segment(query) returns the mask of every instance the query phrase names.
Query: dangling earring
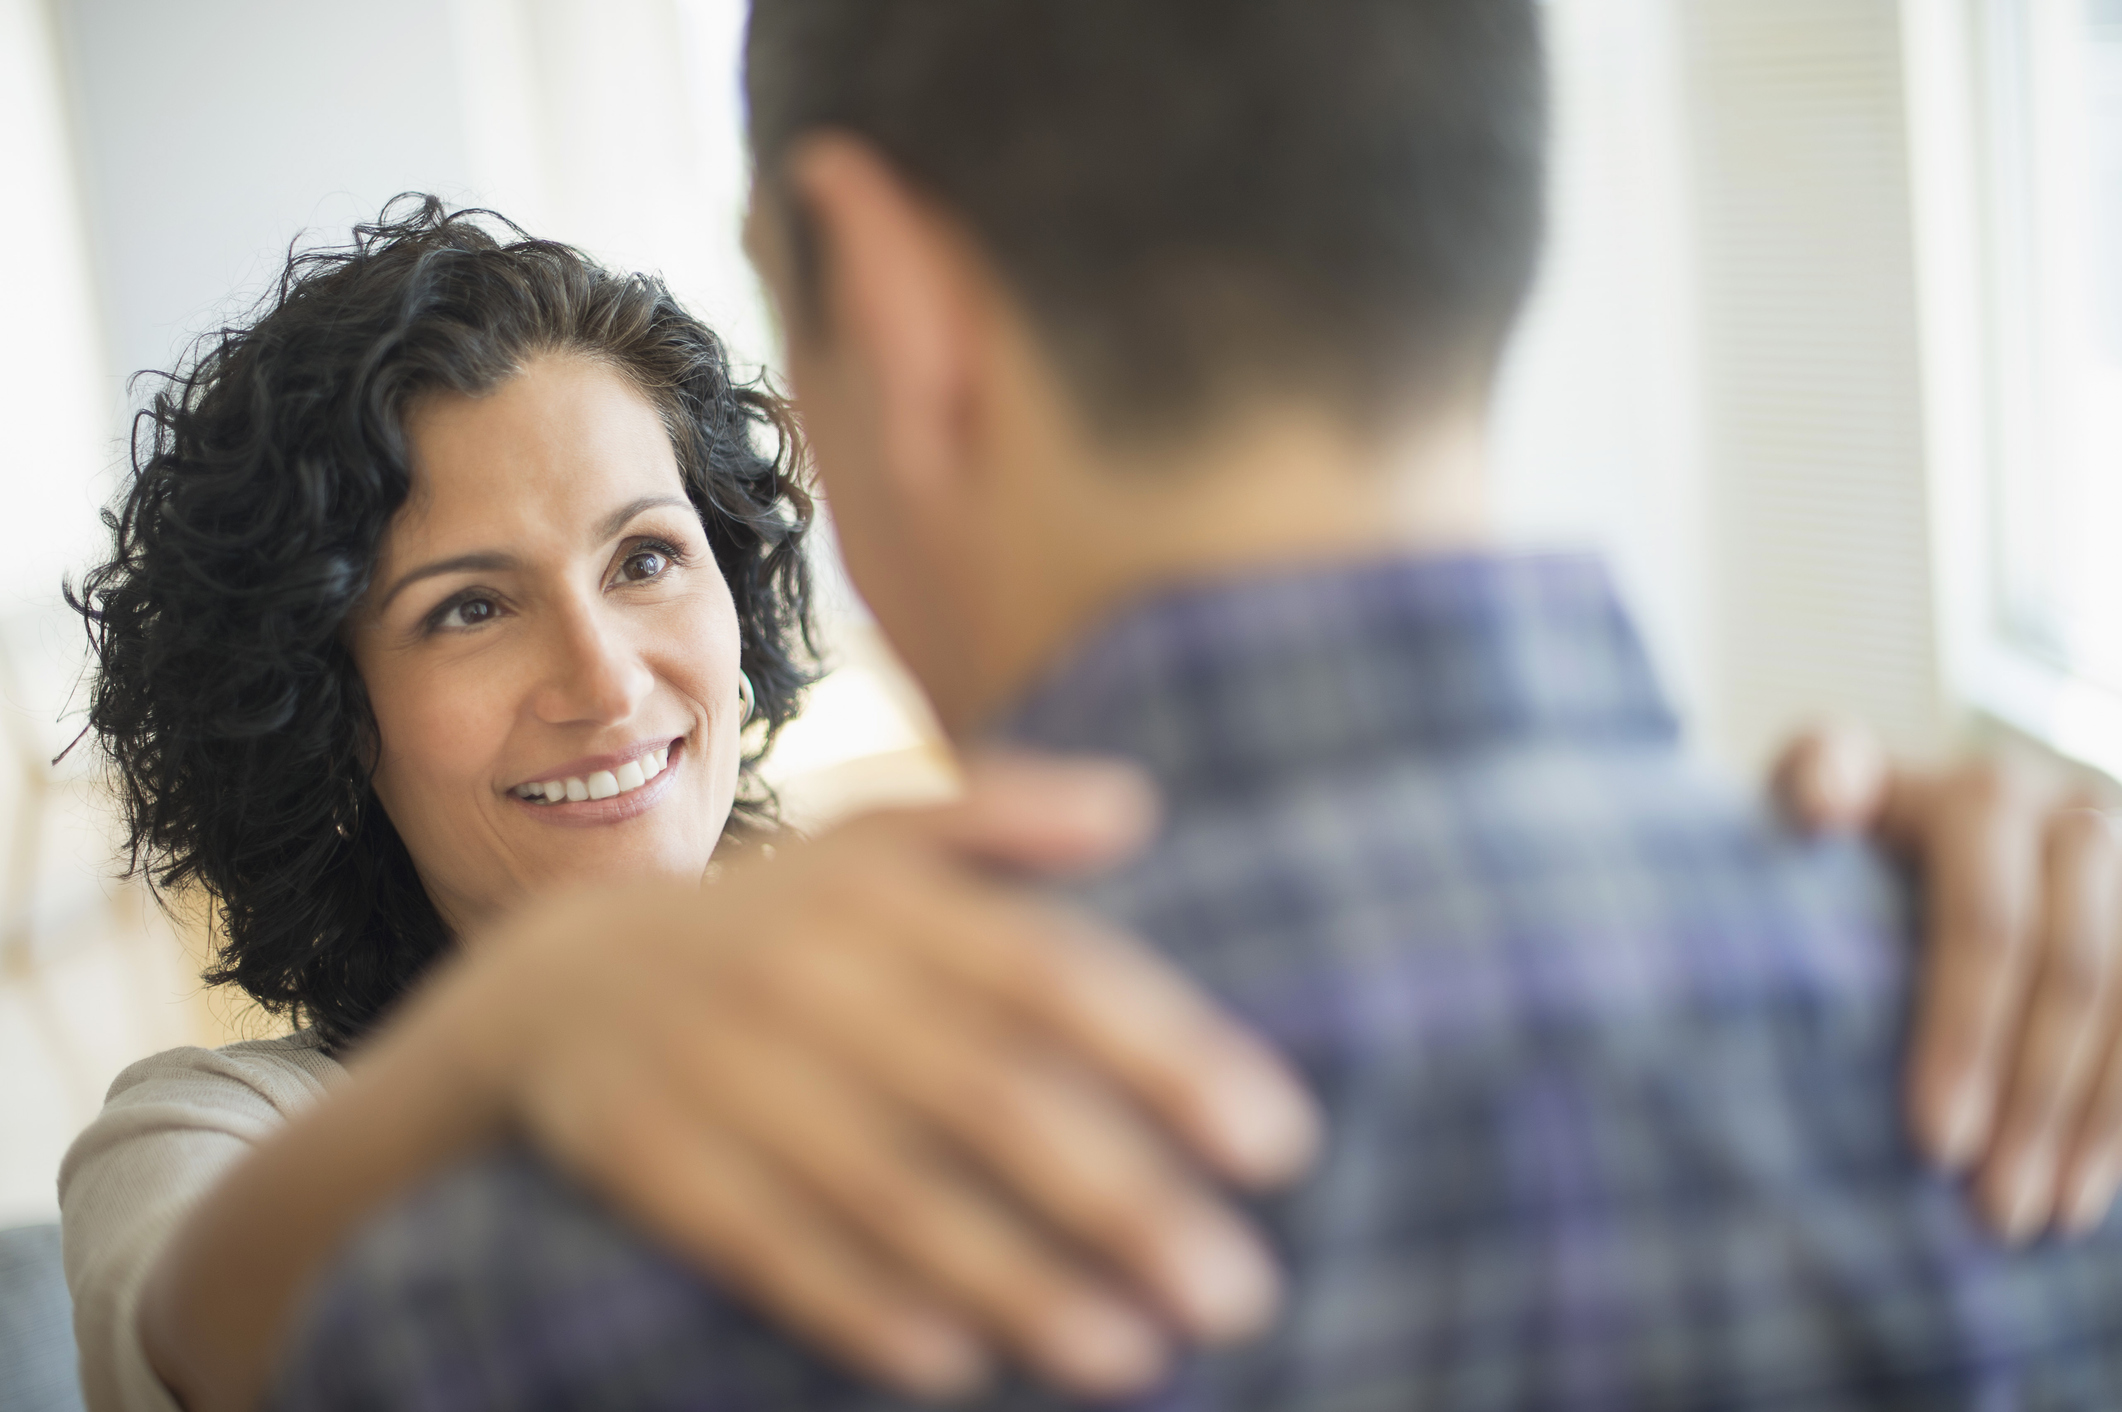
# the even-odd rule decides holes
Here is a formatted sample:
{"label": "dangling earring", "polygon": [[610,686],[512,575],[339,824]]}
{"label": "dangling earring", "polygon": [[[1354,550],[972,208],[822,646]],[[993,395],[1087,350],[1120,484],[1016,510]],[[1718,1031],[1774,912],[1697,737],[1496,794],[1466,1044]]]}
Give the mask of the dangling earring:
{"label": "dangling earring", "polygon": [[344,809],[334,811],[334,831],[342,841],[351,842],[360,826],[361,812],[361,790],[349,783],[346,788]]}
{"label": "dangling earring", "polygon": [[753,684],[748,675],[741,671],[738,674],[738,694],[742,712],[740,726],[750,723],[756,711],[756,698]]}

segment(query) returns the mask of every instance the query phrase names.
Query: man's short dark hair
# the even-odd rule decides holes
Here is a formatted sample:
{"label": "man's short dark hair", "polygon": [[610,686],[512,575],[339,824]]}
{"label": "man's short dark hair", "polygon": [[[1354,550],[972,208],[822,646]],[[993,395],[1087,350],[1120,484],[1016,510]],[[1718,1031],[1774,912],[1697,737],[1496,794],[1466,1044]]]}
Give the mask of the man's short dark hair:
{"label": "man's short dark hair", "polygon": [[1536,0],[754,0],[746,53],[753,155],[770,188],[791,142],[813,129],[847,130],[873,141],[904,174],[968,223],[1027,305],[1090,409],[1110,425],[1181,421],[1229,391],[1279,386],[1332,396],[1365,417],[1485,387],[1532,282],[1542,241],[1546,96]]}

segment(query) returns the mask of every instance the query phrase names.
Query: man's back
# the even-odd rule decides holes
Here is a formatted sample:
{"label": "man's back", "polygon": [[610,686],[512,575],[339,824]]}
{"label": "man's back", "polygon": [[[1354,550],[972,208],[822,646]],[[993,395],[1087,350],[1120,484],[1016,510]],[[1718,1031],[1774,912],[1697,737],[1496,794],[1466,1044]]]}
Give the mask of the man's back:
{"label": "man's back", "polygon": [[[1295,1059],[1327,1108],[1330,1142],[1315,1179],[1259,1212],[1289,1272],[1289,1313],[1278,1331],[1249,1349],[1190,1362],[1156,1405],[1279,1408],[2122,1405],[2122,1250],[2107,1232],[2080,1246],[2007,1254],[1978,1232],[1957,1192],[1924,1172],[1902,1138],[1895,1083],[1905,999],[1899,903],[1889,878],[1854,848],[1799,843],[1689,769],[1637,645],[1595,566],[1583,561],[1464,559],[1311,571],[1189,590],[1136,608],[1030,696],[1003,733],[1023,745],[1132,755],[1163,783],[1171,824],[1152,854],[1082,899],[1154,941]],[[738,1310],[526,1158],[506,1158],[454,1177],[366,1235],[328,1289],[283,1394],[286,1406],[856,1406],[876,1401]],[[1012,1388],[997,1403],[1033,1406],[1041,1395]]]}

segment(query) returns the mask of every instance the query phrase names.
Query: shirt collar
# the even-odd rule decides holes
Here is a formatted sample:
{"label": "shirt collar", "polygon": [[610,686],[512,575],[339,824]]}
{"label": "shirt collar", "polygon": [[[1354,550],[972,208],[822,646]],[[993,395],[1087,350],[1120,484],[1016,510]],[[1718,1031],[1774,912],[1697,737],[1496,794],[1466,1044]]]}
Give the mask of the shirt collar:
{"label": "shirt collar", "polygon": [[1003,718],[994,734],[1001,743],[1054,752],[1092,752],[1132,757],[1168,786],[1220,782],[1391,751],[1461,751],[1503,741],[1536,739],[1671,742],[1679,729],[1657,686],[1648,658],[1598,559],[1586,556],[1466,555],[1306,568],[1171,589],[1137,602],[1070,654]]}

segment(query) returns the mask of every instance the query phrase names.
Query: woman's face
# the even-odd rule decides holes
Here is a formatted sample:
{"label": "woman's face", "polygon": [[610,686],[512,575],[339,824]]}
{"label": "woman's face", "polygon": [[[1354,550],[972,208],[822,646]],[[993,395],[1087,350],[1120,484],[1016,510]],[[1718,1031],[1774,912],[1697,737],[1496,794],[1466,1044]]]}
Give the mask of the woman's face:
{"label": "woman's face", "polygon": [[371,592],[353,621],[350,641],[381,739],[373,786],[444,918],[459,931],[558,883],[701,876],[731,807],[740,760],[739,631],[734,605],[682,483],[669,438],[652,404],[618,371],[579,356],[548,355],[485,397],[438,394],[418,403],[407,424],[414,474],[410,499],[386,531]]}

